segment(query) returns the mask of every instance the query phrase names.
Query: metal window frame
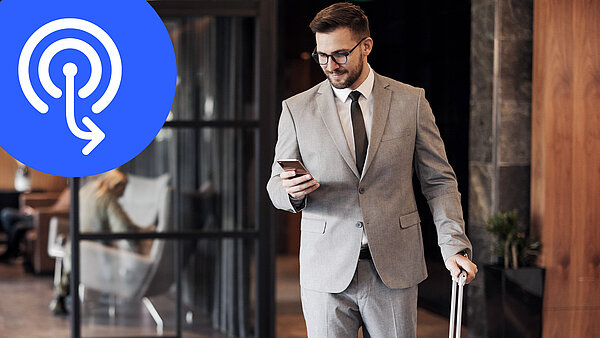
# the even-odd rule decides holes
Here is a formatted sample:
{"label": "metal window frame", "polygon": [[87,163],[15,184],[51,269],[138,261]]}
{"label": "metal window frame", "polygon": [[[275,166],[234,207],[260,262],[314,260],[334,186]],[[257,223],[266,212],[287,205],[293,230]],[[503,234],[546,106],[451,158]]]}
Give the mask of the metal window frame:
{"label": "metal window frame", "polygon": [[[179,242],[186,240],[211,239],[225,239],[229,238],[253,240],[255,253],[255,290],[254,337],[275,337],[275,233],[271,225],[275,223],[275,214],[265,189],[261,189],[268,181],[275,137],[275,123],[273,118],[278,110],[277,68],[278,62],[277,48],[278,44],[277,27],[278,0],[237,1],[181,1],[159,0],[149,2],[161,17],[218,16],[247,16],[256,18],[255,67],[255,108],[258,113],[258,120],[196,121],[170,121],[165,123],[164,127],[180,130],[190,128],[199,130],[205,128],[223,129],[227,128],[255,130],[256,171],[255,182],[255,229],[238,231],[195,231],[152,233],[110,233],[80,234],[79,229],[79,199],[80,177],[70,177],[71,200],[70,213],[71,261],[72,267],[70,291],[72,296],[71,327],[71,336],[77,338],[81,337],[81,305],[77,298],[80,279],[80,259],[79,254],[80,240],[145,239],[161,239],[174,240],[176,265],[175,270],[176,300],[176,337],[182,337],[182,264],[183,249]],[[179,229],[181,222],[179,212],[174,212],[175,229]],[[175,175],[174,182],[176,192],[180,191],[179,175]],[[177,208],[181,205],[179,193],[175,193],[174,204]],[[180,158],[179,147],[176,156]]]}

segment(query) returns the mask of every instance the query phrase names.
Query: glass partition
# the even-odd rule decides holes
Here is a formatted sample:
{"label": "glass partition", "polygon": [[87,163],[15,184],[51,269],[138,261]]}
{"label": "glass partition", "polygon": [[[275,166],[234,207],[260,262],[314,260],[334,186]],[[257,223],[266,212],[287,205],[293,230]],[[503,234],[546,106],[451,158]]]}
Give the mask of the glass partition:
{"label": "glass partition", "polygon": [[[208,128],[164,128],[154,142],[137,157],[120,168],[131,176],[159,180],[164,177],[168,177],[168,184],[171,189],[171,200],[178,199],[179,205],[172,206],[172,210],[177,210],[181,218],[180,228],[171,228],[171,230],[182,231],[204,230],[211,231],[251,230],[256,228],[255,220],[256,168],[257,131],[252,129],[206,127]],[[176,176],[178,175],[178,189],[174,189]],[[131,197],[126,189],[124,199]]]}
{"label": "glass partition", "polygon": [[[142,251],[129,251],[99,241],[80,241],[80,256],[81,262],[79,294],[81,305],[82,337],[131,337],[174,336],[176,332],[176,314],[177,300],[174,257],[176,246],[174,240],[146,240],[139,242]],[[183,316],[182,335],[186,337],[228,337],[218,332],[246,332],[250,329],[253,312],[253,259],[251,241],[223,239],[219,240],[196,240],[180,241],[184,253],[182,261],[182,293],[181,312]]]}
{"label": "glass partition", "polygon": [[[73,337],[88,336],[132,337],[147,336],[203,337],[274,337],[274,248],[266,208],[270,210],[263,182],[270,169],[270,157],[264,155],[272,150],[275,127],[272,117],[278,115],[278,106],[275,102],[275,71],[275,39],[269,36],[275,26],[275,4],[269,2],[199,1],[151,1],[167,27],[174,45],[178,67],[176,96],[166,123],[155,139],[142,153],[118,169],[127,175],[127,184],[118,197],[104,202],[103,211],[95,210],[98,177],[71,178],[71,214],[80,226],[71,228],[72,245],[77,255],[72,255],[72,293],[82,302],[74,302],[71,318]],[[271,62],[257,62],[263,58]]]}
{"label": "glass partition", "polygon": [[255,19],[250,17],[206,17],[183,17],[166,19],[165,24],[171,36],[175,50],[178,69],[177,92],[169,120],[175,121],[182,120],[186,121],[199,120],[205,121],[224,120],[256,120],[254,83],[255,27]]}

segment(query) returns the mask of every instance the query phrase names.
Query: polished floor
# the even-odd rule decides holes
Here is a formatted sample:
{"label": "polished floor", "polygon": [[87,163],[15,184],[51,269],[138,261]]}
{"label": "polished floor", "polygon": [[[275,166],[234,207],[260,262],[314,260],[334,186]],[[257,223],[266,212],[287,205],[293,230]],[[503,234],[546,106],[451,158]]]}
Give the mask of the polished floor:
{"label": "polished floor", "polygon": [[[27,337],[70,337],[70,325],[68,317],[53,316],[48,309],[48,304],[52,296],[52,278],[48,276],[36,276],[26,273],[18,261],[11,264],[0,264],[0,338]],[[87,337],[156,336],[154,323],[148,312],[143,309],[141,304],[122,303],[117,305],[117,316],[112,318],[108,316],[106,299],[90,294],[83,307],[82,335]],[[296,257],[287,256],[277,258],[277,308],[276,327],[277,337],[285,338],[306,337],[305,327],[301,310],[298,280],[298,261]],[[447,335],[448,320],[419,308],[418,319],[418,337],[443,337]],[[211,331],[206,321],[201,318],[194,318],[184,326],[184,337],[225,337],[224,335]],[[159,308],[173,306],[173,301],[170,296],[152,298]],[[164,335],[173,335],[172,327],[166,319]],[[463,329],[463,336],[467,337],[467,332]],[[121,321],[125,317],[130,319],[126,321]]]}
{"label": "polished floor", "polygon": [[[299,274],[299,263],[297,257],[293,256],[280,256],[277,260],[277,322],[276,331],[277,337],[292,338],[297,338],[306,337],[306,329],[302,312],[300,300]],[[431,338],[448,337],[448,332],[449,322],[446,318],[439,316],[419,307],[418,315],[417,338]],[[468,337],[468,330],[464,325],[460,335],[463,337]]]}

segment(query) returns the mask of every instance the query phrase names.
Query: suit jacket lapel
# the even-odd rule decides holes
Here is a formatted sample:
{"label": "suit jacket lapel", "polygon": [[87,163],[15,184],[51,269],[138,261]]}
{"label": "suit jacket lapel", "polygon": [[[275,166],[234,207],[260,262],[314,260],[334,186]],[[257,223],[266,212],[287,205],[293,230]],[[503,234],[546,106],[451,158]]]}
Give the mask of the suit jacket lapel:
{"label": "suit jacket lapel", "polygon": [[385,79],[377,74],[375,76],[372,95],[374,100],[373,115],[373,119],[370,142],[369,143],[365,165],[363,171],[363,177],[365,176],[377,152],[387,121],[389,113],[391,101],[391,90],[387,88],[389,85],[385,80]]}
{"label": "suit jacket lapel", "polygon": [[318,93],[316,99],[320,114],[338,150],[357,178],[360,177],[354,160],[352,156],[345,137],[337,111],[337,108],[335,104],[333,91],[328,80],[325,80],[321,85],[317,93]]}

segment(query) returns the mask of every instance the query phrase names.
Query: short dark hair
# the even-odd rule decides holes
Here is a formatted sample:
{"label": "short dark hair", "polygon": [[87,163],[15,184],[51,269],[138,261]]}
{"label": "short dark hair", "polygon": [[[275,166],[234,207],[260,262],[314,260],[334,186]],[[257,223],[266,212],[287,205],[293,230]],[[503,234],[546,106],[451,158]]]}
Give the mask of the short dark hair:
{"label": "short dark hair", "polygon": [[341,27],[349,28],[356,38],[362,38],[370,35],[368,19],[364,12],[359,6],[346,2],[338,2],[318,12],[309,25],[309,26],[313,33],[329,33]]}

